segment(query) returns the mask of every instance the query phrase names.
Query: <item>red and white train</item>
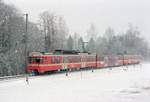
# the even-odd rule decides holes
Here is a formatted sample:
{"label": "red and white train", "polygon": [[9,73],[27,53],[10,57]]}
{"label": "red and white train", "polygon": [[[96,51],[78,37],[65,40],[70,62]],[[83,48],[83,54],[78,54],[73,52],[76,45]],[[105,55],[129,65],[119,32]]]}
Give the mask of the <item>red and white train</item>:
{"label": "red and white train", "polygon": [[32,72],[36,74],[41,74],[46,72],[55,71],[68,70],[72,70],[76,69],[78,70],[82,68],[99,68],[120,66],[132,64],[136,64],[140,63],[140,56],[138,55],[102,55],[93,54],[85,53],[80,53],[76,51],[70,51],[60,50],[56,50],[52,53],[48,53],[34,52],[30,54],[27,69],[27,70],[30,74]]}

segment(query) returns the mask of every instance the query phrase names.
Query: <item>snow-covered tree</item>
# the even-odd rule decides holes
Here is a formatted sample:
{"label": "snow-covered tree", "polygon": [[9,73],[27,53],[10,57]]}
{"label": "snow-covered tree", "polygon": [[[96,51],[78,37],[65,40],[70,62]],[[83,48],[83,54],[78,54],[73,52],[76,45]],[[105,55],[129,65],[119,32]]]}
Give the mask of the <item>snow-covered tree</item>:
{"label": "snow-covered tree", "polygon": [[70,35],[68,39],[67,40],[67,49],[69,50],[73,50],[73,46],[74,44],[72,36]]}
{"label": "snow-covered tree", "polygon": [[88,51],[91,52],[95,53],[96,51],[96,47],[95,40],[92,38],[91,38],[88,43],[87,48]]}
{"label": "snow-covered tree", "polygon": [[78,43],[79,35],[76,33],[75,32],[73,36],[74,44],[74,48],[72,49],[77,50],[78,50]]}
{"label": "snow-covered tree", "polygon": [[95,40],[96,40],[97,36],[98,33],[94,24],[91,24],[89,30],[88,28],[86,37],[88,41],[92,38]]}
{"label": "snow-covered tree", "polygon": [[78,40],[78,50],[81,52],[85,51],[84,50],[84,44],[83,46],[84,42],[82,37],[81,36]]}

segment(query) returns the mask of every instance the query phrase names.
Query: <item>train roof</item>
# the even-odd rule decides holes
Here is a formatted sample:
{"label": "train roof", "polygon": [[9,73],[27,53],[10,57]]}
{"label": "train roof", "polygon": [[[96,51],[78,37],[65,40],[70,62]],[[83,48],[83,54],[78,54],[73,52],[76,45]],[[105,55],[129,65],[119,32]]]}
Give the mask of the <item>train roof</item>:
{"label": "train roof", "polygon": [[31,56],[41,56],[46,55],[44,56],[51,55],[93,55],[93,54],[86,52],[81,52],[77,50],[64,50],[59,49],[55,50],[51,52],[32,52],[28,55]]}
{"label": "train roof", "polygon": [[79,54],[81,52],[77,50],[65,50],[57,49],[56,51],[55,49],[53,53],[56,54]]}

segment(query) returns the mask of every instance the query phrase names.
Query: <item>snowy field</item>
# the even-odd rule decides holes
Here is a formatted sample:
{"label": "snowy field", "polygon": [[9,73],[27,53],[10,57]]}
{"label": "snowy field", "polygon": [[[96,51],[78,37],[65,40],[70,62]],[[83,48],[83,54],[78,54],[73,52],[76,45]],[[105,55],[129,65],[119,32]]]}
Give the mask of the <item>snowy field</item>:
{"label": "snowy field", "polygon": [[64,73],[52,75],[38,77],[32,78],[29,79],[29,84],[28,86],[25,80],[26,79],[20,79],[5,81],[0,82],[0,102],[150,102],[150,64],[146,63],[145,63],[141,65],[129,66],[128,69],[125,67],[118,67],[111,69],[113,70],[108,69],[94,70],[94,72],[90,71],[92,70],[77,72],[72,72],[68,74],[70,75],[66,77]]}

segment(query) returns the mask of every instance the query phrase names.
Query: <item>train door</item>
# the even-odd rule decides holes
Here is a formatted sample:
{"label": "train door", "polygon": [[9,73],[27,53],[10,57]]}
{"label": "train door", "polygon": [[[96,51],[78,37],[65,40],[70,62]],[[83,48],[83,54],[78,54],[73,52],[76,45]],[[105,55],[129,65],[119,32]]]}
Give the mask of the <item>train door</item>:
{"label": "train door", "polygon": [[85,68],[86,66],[86,57],[85,56],[81,56],[81,68]]}
{"label": "train door", "polygon": [[109,62],[108,56],[105,56],[104,59],[104,67],[107,67]]}
{"label": "train door", "polygon": [[67,56],[62,56],[62,69],[67,69]]}

